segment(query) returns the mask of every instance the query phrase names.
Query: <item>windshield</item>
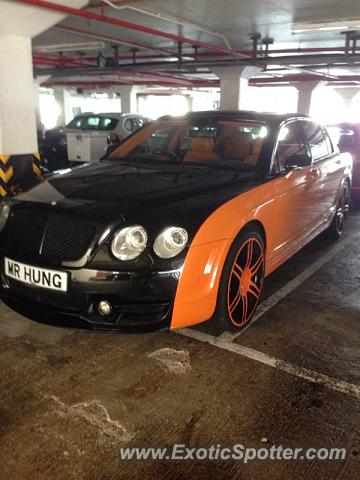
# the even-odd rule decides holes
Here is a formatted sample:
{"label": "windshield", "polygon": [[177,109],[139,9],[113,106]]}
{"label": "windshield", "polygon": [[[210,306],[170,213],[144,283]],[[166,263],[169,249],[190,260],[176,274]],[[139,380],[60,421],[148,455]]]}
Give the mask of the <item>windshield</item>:
{"label": "windshield", "polygon": [[265,124],[257,121],[208,118],[196,118],[178,119],[174,118],[156,121],[145,127],[127,140],[111,154],[110,158],[124,158],[129,159],[167,161],[190,163],[199,163],[209,165],[216,165],[236,167],[245,166],[252,169],[258,162],[265,138],[269,135],[269,130]]}

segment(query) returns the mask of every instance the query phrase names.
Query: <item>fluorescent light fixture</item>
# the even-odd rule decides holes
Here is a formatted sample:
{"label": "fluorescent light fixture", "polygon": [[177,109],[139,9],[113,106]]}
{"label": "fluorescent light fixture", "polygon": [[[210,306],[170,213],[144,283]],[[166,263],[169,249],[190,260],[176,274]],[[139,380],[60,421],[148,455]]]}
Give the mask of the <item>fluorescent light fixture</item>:
{"label": "fluorescent light fixture", "polygon": [[73,51],[71,52],[94,50],[100,50],[105,48],[105,43],[97,41],[95,42],[87,42],[69,43],[61,44],[43,45],[34,47],[34,51],[38,53],[49,53],[68,52]]}
{"label": "fluorescent light fixture", "polygon": [[309,32],[322,31],[343,31],[360,28],[360,19],[355,20],[351,20],[333,21],[318,23],[294,23],[292,29],[292,34],[297,34]]}

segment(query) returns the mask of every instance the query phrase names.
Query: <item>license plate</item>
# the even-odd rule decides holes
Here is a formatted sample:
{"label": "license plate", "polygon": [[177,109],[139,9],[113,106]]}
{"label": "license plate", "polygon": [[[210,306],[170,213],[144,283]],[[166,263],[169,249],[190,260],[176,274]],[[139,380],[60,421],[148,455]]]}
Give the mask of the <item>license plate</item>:
{"label": "license plate", "polygon": [[41,288],[64,292],[67,292],[68,288],[68,273],[44,268],[41,268],[15,261],[5,257],[5,275],[13,279],[23,283]]}

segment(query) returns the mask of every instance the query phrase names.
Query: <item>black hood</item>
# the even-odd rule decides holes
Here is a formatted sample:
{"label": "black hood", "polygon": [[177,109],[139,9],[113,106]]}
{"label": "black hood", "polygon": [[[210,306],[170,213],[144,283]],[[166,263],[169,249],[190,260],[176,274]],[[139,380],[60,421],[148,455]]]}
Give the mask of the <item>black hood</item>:
{"label": "black hood", "polygon": [[65,209],[105,224],[112,223],[117,220],[129,223],[176,224],[188,225],[201,223],[214,209],[233,197],[257,184],[254,173],[247,170],[230,168],[222,169],[203,164],[181,164],[159,161],[127,162],[118,160],[98,162],[50,177],[47,181],[17,198],[20,200],[52,205],[56,208]]}

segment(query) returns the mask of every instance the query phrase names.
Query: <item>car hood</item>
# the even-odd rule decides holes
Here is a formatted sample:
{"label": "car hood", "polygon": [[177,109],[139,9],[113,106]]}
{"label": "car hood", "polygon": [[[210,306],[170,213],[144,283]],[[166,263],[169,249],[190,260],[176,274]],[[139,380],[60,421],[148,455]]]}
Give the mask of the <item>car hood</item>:
{"label": "car hood", "polygon": [[198,165],[173,164],[165,162],[142,162],[138,164],[114,160],[100,162],[77,168],[69,172],[57,174],[28,192],[16,198],[22,201],[33,202],[54,206],[54,208],[67,209],[82,216],[105,223],[111,222],[118,218],[128,222],[147,222],[150,218],[157,223],[180,222],[190,221],[207,215],[221,204],[255,185],[254,173],[248,171],[231,169],[227,170]]}

